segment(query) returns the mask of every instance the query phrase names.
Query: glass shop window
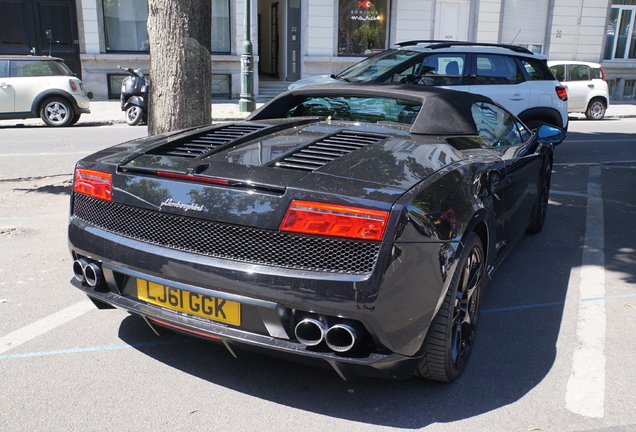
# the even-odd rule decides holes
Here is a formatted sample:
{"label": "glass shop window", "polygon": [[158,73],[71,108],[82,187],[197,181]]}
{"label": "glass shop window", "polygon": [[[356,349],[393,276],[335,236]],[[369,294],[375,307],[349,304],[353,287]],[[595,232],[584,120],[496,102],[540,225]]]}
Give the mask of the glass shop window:
{"label": "glass shop window", "polygon": [[149,52],[149,47],[148,33],[146,25],[148,17],[148,9],[147,0],[103,0],[106,43],[106,51],[112,51],[135,52]]}
{"label": "glass shop window", "polygon": [[338,55],[368,55],[387,48],[389,24],[388,13],[390,9],[390,0],[339,0],[338,29]]}

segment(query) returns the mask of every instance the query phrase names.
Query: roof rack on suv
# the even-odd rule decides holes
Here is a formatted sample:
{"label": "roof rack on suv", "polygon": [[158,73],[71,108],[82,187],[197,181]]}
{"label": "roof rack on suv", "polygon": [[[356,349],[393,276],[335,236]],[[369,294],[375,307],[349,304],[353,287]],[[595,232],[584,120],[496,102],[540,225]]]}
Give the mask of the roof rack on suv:
{"label": "roof rack on suv", "polygon": [[447,48],[454,46],[472,46],[493,47],[509,49],[516,52],[534,55],[533,52],[523,47],[509,44],[485,43],[458,41],[449,41],[427,40],[414,40],[397,43],[395,44],[400,47],[411,46],[421,44],[429,44],[426,48],[435,49]]}

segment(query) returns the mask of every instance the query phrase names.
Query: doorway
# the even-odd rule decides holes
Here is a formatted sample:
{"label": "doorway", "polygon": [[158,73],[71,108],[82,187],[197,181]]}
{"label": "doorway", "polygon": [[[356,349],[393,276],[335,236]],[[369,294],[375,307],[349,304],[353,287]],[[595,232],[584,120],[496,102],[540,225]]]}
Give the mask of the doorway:
{"label": "doorway", "polygon": [[7,55],[49,55],[63,59],[67,65],[77,76],[81,78],[81,68],[79,54],[79,42],[75,9],[75,0],[0,0],[0,54]]}
{"label": "doorway", "polygon": [[300,79],[301,71],[301,23],[302,17],[300,0],[259,0],[258,5],[259,76],[273,78],[289,82]]}

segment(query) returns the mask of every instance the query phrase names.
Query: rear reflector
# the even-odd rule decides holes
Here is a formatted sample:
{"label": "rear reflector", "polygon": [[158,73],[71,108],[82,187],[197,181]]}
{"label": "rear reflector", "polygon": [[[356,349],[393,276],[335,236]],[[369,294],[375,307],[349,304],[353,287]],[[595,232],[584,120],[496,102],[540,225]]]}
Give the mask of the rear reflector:
{"label": "rear reflector", "polygon": [[112,201],[112,177],[110,173],[107,173],[93,170],[83,169],[76,169],[75,172],[73,184],[73,190],[96,198],[108,201]]}
{"label": "rear reflector", "polygon": [[389,212],[353,207],[295,200],[291,204],[280,226],[280,230],[301,233],[379,241],[383,239],[389,216]]}
{"label": "rear reflector", "polygon": [[172,329],[189,333],[194,335],[211,339],[218,341],[222,341],[222,339],[200,331],[189,329],[169,323],[165,321],[149,317],[146,317],[149,321]]}
{"label": "rear reflector", "polygon": [[567,89],[563,86],[558,86],[555,88],[558,98],[563,101],[567,101],[568,100]]}

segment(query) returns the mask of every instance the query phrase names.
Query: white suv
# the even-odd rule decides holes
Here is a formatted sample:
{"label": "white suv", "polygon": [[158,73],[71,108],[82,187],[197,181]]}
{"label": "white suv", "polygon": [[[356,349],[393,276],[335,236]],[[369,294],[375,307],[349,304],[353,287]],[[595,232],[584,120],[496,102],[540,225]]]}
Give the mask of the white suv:
{"label": "white suv", "polygon": [[383,51],[356,64],[337,75],[315,77],[304,79],[290,85],[289,90],[307,85],[341,81],[354,82],[388,82],[437,86],[486,95],[519,117],[529,128],[534,129],[544,122],[567,130],[568,122],[568,95],[565,87],[556,79],[547,65],[545,56],[535,54],[523,47],[512,45],[449,41],[410,41],[397,44],[398,48]]}
{"label": "white suv", "polygon": [[83,83],[77,78],[65,64],[62,59],[50,57],[20,56],[0,56],[0,119],[20,119],[40,117],[48,126],[69,126],[75,124],[79,119],[82,113],[89,113],[90,100],[85,91]]}
{"label": "white suv", "polygon": [[603,69],[599,63],[575,61],[548,61],[548,65],[558,80],[567,88],[568,96],[568,112],[575,113],[584,113],[587,118],[593,120],[599,120],[604,118],[609,102],[609,92]]}

